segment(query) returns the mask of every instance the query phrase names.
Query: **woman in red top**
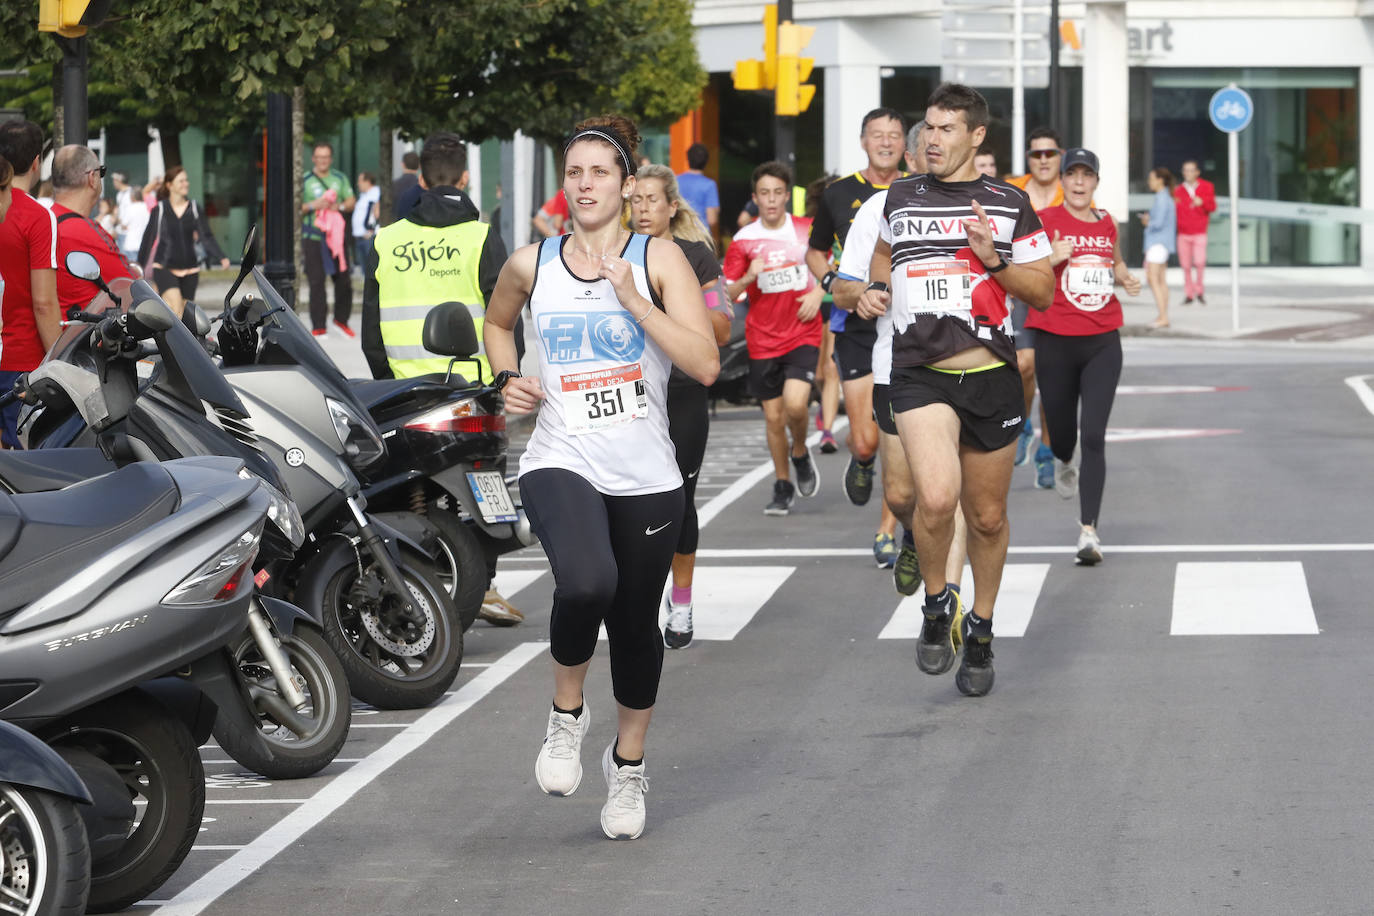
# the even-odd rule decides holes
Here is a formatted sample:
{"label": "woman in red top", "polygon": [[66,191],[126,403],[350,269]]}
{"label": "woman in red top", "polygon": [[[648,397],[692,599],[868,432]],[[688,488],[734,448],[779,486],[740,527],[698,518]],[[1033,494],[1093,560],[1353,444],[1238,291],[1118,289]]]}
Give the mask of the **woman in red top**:
{"label": "woman in red top", "polygon": [[[1038,382],[1056,461],[1055,488],[1066,500],[1079,493],[1081,528],[1076,556],[1083,565],[1094,565],[1103,558],[1096,528],[1105,481],[1105,433],[1122,367],[1122,352],[1118,330],[1123,322],[1122,309],[1113,289],[1120,283],[1133,298],[1140,293],[1141,283],[1129,273],[1120,251],[1116,223],[1105,211],[1093,208],[1091,202],[1098,185],[1098,157],[1090,151],[1079,148],[1066,151],[1062,164],[1063,204],[1040,211],[1039,216],[1052,241],[1051,265],[1055,272],[1055,299],[1048,311],[1032,311],[1026,323],[1037,330],[1035,347]],[[1076,443],[1081,435],[1081,484]]]}

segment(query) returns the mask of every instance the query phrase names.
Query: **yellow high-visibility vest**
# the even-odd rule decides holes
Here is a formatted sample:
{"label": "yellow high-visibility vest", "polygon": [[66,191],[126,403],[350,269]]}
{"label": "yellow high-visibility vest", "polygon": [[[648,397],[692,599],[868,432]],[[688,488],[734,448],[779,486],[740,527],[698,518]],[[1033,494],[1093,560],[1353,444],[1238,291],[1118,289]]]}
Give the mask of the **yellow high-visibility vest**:
{"label": "yellow high-visibility vest", "polygon": [[[475,324],[483,381],[491,382],[492,374],[481,344],[485,302],[479,284],[479,261],[490,226],[475,219],[448,226],[425,226],[403,219],[377,230],[374,243],[378,256],[377,278],[379,290],[380,329],[389,365],[397,379],[447,371],[449,358],[431,353],[423,347],[423,325],[430,310],[438,304],[454,301],[466,304]],[[467,378],[473,371],[473,366],[459,362],[454,370]]]}

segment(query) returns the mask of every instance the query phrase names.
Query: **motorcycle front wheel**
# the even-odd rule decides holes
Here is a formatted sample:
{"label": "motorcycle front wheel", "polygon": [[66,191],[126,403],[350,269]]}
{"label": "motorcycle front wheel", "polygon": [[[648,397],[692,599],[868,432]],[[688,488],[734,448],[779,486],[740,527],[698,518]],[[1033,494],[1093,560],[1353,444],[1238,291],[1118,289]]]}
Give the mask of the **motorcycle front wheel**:
{"label": "motorcycle front wheel", "polygon": [[307,569],[307,575],[326,576],[320,613],[326,637],[342,663],[353,696],[379,709],[408,709],[429,706],[441,697],[457,676],[463,653],[463,632],[451,599],[427,559],[403,550],[398,567],[418,620],[407,618],[398,601],[384,590],[378,567],[365,558],[361,562],[350,550],[324,555]]}
{"label": "motorcycle front wheel", "polygon": [[232,648],[236,668],[253,700],[261,725],[258,731],[246,734],[239,730],[228,715],[215,718],[214,738],[233,759],[254,772],[271,779],[296,779],[316,774],[335,759],[347,739],[352,716],[347,675],[335,651],[321,633],[309,623],[297,622],[290,635],[274,633],[307,700],[302,710],[290,710],[267,663],[252,636],[247,634]]}
{"label": "motorcycle front wheel", "polygon": [[18,916],[79,916],[86,911],[91,865],[86,829],[74,802],[61,796],[31,788],[0,783],[0,911]]}
{"label": "motorcycle front wheel", "polygon": [[41,737],[60,754],[66,748],[91,754],[117,774],[124,805],[132,798],[138,812],[123,843],[92,861],[89,912],[119,912],[153,893],[175,872],[189,852],[201,826],[205,802],[205,776],[198,750],[188,728],[156,701],[138,692],[126,692],[78,711],[45,729]]}

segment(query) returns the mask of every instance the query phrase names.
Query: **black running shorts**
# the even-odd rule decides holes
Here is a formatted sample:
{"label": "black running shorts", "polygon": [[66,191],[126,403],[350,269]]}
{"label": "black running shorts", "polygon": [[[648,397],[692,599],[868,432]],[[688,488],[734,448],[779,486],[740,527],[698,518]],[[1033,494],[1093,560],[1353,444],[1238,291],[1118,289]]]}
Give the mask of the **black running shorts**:
{"label": "black running shorts", "polygon": [[873,387],[873,416],[881,432],[891,435],[896,436],[898,432],[890,399],[890,386],[875,383]]}
{"label": "black running shorts", "polygon": [[893,410],[900,413],[937,403],[947,404],[955,411],[961,422],[960,443],[987,452],[996,451],[1012,444],[1016,439],[1023,421],[1024,404],[1021,377],[1014,365],[1005,364],[994,369],[963,373],[948,373],[926,367],[894,368],[889,395]]}
{"label": "black running shorts", "polygon": [[840,377],[842,381],[856,380],[872,373],[872,353],[876,340],[876,331],[870,328],[862,328],[856,331],[843,331],[835,334],[834,358],[840,371]]}
{"label": "black running shorts", "polygon": [[750,359],[749,393],[761,401],[771,400],[782,396],[785,379],[799,379],[809,383],[814,381],[819,358],[819,348],[812,345],[802,345],[780,356],[763,359]]}

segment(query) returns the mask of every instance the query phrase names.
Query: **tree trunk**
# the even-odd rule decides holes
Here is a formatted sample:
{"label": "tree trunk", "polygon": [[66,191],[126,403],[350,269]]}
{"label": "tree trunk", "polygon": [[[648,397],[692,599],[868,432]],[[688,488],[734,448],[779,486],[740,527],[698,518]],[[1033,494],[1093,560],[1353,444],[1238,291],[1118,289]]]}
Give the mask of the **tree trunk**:
{"label": "tree trunk", "polygon": [[[64,116],[63,93],[63,70],[60,62],[53,64],[51,84],[54,114],[54,120],[52,134],[54,152],[64,146]],[[35,183],[34,191],[36,195],[37,188]]]}
{"label": "tree trunk", "polygon": [[394,146],[394,129],[385,119],[381,119],[379,125],[379,141],[378,178],[380,190],[378,225],[388,225],[392,220],[394,202],[392,198],[392,188],[394,168],[393,154]]}
{"label": "tree trunk", "polygon": [[164,174],[172,168],[183,164],[180,142],[181,124],[173,119],[163,119],[154,122],[158,130],[164,163]]}
{"label": "tree trunk", "polygon": [[303,201],[303,150],[305,127],[305,109],[306,101],[304,87],[299,85],[293,89],[292,120],[292,145],[293,163],[292,167],[293,195],[293,250],[298,281],[296,285],[296,303],[290,303],[294,308],[301,300],[299,289],[304,283],[306,276],[301,251],[301,238],[302,222],[300,214]]}

